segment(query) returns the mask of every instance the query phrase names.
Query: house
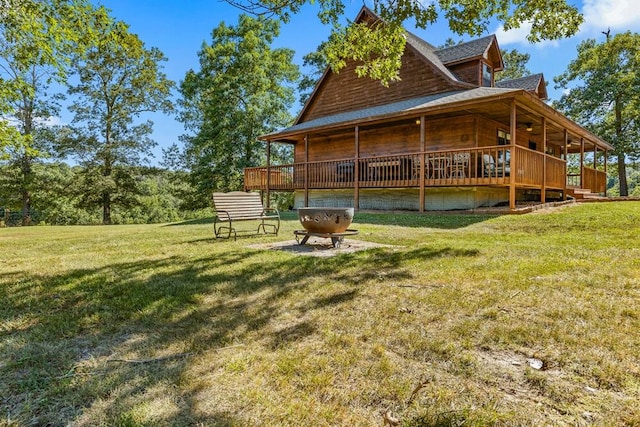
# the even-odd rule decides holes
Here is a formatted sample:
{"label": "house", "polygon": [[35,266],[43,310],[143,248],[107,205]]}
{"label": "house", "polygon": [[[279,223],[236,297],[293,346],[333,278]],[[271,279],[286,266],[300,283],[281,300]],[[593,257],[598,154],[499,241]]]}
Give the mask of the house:
{"label": "house", "polygon": [[[385,87],[378,82],[356,76],[353,62],[337,74],[327,69],[292,126],[262,137],[267,144],[267,166],[245,169],[245,190],[295,191],[295,207],[314,206],[341,206],[359,209],[401,209],[421,211],[430,210],[470,209],[485,206],[507,205],[513,210],[522,200],[559,200],[582,193],[605,193],[608,143],[566,117],[543,101],[547,96],[544,78],[539,74],[515,80],[495,82],[495,73],[504,67],[496,36],[492,35],[440,50],[407,31],[407,41],[400,71],[400,80]],[[294,164],[271,166],[269,152],[273,143],[294,145]],[[380,19],[365,7],[358,13],[357,22],[373,22]]]}

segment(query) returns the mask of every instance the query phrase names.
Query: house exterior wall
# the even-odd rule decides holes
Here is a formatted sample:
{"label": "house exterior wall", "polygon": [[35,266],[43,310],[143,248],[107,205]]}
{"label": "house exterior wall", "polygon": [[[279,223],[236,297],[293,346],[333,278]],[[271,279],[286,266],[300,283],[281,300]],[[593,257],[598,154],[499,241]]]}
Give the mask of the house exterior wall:
{"label": "house exterior wall", "polygon": [[448,80],[429,63],[418,57],[412,48],[408,46],[402,58],[402,66],[400,72],[400,81],[390,82],[389,87],[385,87],[378,82],[368,78],[358,78],[355,72],[356,62],[351,62],[337,74],[328,72],[298,122],[303,122],[334,114],[376,106],[435,93],[444,92],[458,88],[454,83]]}
{"label": "house exterior wall", "polygon": [[397,124],[383,128],[365,129],[361,130],[359,134],[359,151],[360,157],[370,157],[390,155],[411,153],[420,151],[420,125],[413,121],[407,123]]}
{"label": "house exterior wall", "polygon": [[454,65],[449,67],[453,74],[461,80],[475,85],[480,85],[480,78],[481,74],[480,61],[472,61]]}
{"label": "house exterior wall", "polygon": [[460,149],[476,147],[475,131],[476,121],[474,115],[468,115],[453,118],[439,119],[427,119],[425,127],[425,147],[427,151],[434,151]]}

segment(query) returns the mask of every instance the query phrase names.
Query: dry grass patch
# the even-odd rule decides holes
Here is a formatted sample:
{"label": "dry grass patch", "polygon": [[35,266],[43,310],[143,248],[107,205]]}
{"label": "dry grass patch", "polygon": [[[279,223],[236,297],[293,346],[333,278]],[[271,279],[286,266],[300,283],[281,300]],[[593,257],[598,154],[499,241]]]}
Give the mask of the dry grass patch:
{"label": "dry grass patch", "polygon": [[[382,425],[385,417],[405,426],[474,425],[632,425],[640,423],[640,339],[636,331],[640,330],[640,203],[582,205],[533,215],[500,217],[457,215],[357,214],[358,239],[398,245],[401,249],[377,248],[320,259],[278,251],[250,249],[246,245],[289,240],[298,225],[293,215],[285,219],[280,237],[244,237],[234,241],[213,240],[210,224],[193,223],[165,226],[81,227],[42,227],[1,229],[0,249],[8,256],[0,268],[0,423],[11,425],[303,425]],[[543,363],[540,370],[528,361],[535,359]]]}

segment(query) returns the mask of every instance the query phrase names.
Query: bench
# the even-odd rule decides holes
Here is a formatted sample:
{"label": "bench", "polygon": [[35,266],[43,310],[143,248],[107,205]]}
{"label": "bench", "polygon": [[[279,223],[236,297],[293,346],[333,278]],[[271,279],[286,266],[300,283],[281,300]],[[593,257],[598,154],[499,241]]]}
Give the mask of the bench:
{"label": "bench", "polygon": [[[235,192],[223,193],[219,192],[213,193],[213,203],[216,214],[214,221],[214,232],[216,238],[224,236],[223,231],[226,231],[226,238],[230,238],[231,234],[237,239],[237,234],[234,225],[234,221],[245,221],[256,220],[260,221],[257,231],[258,235],[261,229],[266,234],[278,234],[280,223],[280,216],[278,210],[274,208],[264,208],[262,204],[261,197],[259,193],[237,191]],[[276,224],[268,224],[264,222],[268,220],[271,221],[276,221]],[[266,227],[268,226],[273,231],[267,232]]]}

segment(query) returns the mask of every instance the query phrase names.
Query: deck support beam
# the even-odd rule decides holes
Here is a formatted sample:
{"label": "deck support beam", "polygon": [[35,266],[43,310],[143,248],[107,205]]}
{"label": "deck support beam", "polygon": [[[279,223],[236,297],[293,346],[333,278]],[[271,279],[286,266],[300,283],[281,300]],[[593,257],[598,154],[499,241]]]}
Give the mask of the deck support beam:
{"label": "deck support beam", "polygon": [[547,128],[546,119],[543,115],[541,118],[542,124],[542,152],[544,153],[543,160],[543,172],[541,192],[541,204],[546,203],[546,193],[547,171]]}
{"label": "deck support beam", "polygon": [[420,184],[419,197],[419,212],[423,213],[425,209],[425,196],[426,162],[426,139],[425,137],[426,133],[426,129],[425,116],[424,115],[420,117],[420,176],[419,180]]}
{"label": "deck support beam", "polygon": [[511,102],[510,122],[511,150],[509,182],[509,207],[512,211],[516,209],[516,174],[518,170],[517,158],[515,150],[516,146],[517,122],[516,101]]}
{"label": "deck support beam", "polygon": [[581,136],[580,141],[580,187],[585,189],[584,184],[584,161],[585,157],[584,146],[585,148],[584,141],[584,140]]}
{"label": "deck support beam", "polygon": [[359,126],[355,126],[355,133],[354,162],[354,206],[355,210],[359,210],[359,180],[360,174],[359,167],[360,169],[359,154]]}
{"label": "deck support beam", "polygon": [[565,174],[564,172],[565,177],[563,187],[563,201],[567,201],[567,188],[568,166],[568,132],[566,128],[565,127],[564,132],[563,156],[563,157],[565,161]]}
{"label": "deck support beam", "polygon": [[269,139],[267,142],[266,159],[267,165],[266,188],[266,208],[270,208],[270,193],[271,165],[271,142]]}
{"label": "deck support beam", "polygon": [[604,171],[605,179],[604,196],[607,197],[607,188],[606,181],[608,165],[608,152],[605,148],[605,150],[603,150],[604,156]]}
{"label": "deck support beam", "polygon": [[307,133],[304,138],[305,150],[304,178],[304,207],[308,207],[309,199],[309,178],[308,180],[309,172],[309,168],[308,164],[309,160],[309,136]]}

